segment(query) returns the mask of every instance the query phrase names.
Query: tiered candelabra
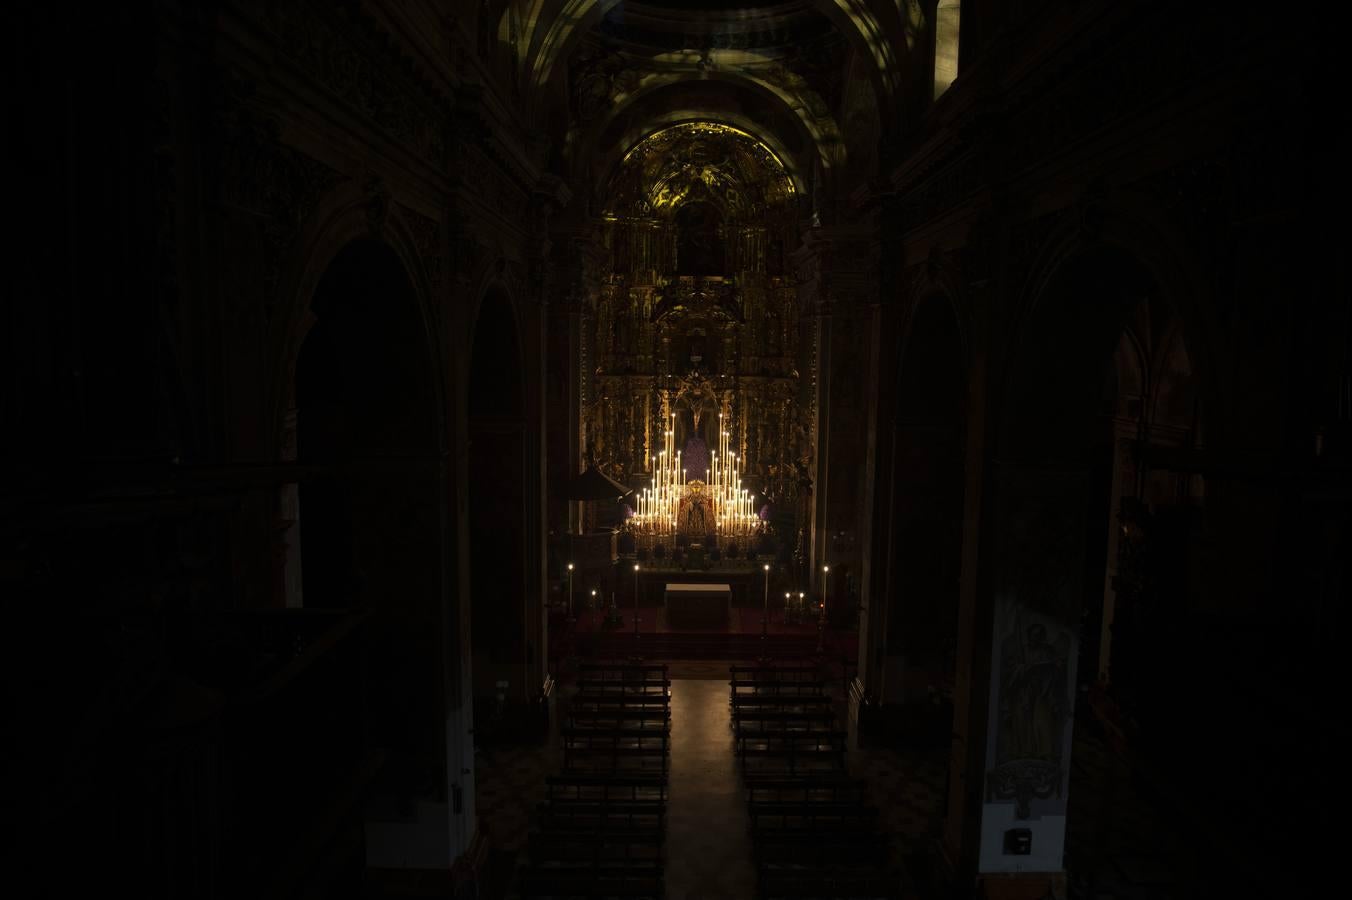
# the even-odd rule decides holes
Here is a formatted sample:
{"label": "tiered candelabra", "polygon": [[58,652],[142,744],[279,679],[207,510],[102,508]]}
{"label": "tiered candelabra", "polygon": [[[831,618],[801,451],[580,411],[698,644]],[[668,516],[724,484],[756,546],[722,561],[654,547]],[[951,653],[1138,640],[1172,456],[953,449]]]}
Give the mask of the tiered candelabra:
{"label": "tiered candelabra", "polygon": [[627,524],[637,533],[649,535],[671,535],[676,531],[681,498],[685,492],[687,476],[681,464],[681,452],[674,448],[674,429],[666,429],[663,438],[663,448],[653,459],[652,486],[644,489],[637,499],[638,507]]}
{"label": "tiered candelabra", "polygon": [[713,521],[707,524],[708,531],[723,537],[745,537],[754,533],[760,524],[754,505],[754,494],[742,487],[740,463],[736,453],[731,450],[730,432],[723,428],[721,413],[718,449],[710,454],[710,466],[702,473],[692,473],[685,467],[681,451],[674,449],[675,432],[673,427],[663,431],[663,449],[653,458],[652,484],[638,495],[636,513],[628,520],[628,527],[638,535],[671,536],[678,530],[682,499],[689,493],[699,495],[708,502]]}

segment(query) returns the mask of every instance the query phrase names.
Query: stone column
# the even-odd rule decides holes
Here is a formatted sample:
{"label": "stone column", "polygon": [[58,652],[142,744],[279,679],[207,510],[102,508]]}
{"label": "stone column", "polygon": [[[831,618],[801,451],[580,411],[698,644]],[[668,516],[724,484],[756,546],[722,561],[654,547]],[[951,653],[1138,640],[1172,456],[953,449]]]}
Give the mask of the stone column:
{"label": "stone column", "polygon": [[895,404],[900,324],[902,318],[901,275],[904,264],[903,246],[897,229],[892,225],[896,217],[894,197],[884,197],[881,204],[879,285],[866,333],[869,339],[868,376],[865,383],[874,387],[866,396],[867,429],[866,433],[863,502],[860,519],[860,602],[858,670],[851,686],[849,711],[851,731],[857,735],[862,710],[879,700],[889,607],[887,589],[891,518],[893,432],[890,413]]}

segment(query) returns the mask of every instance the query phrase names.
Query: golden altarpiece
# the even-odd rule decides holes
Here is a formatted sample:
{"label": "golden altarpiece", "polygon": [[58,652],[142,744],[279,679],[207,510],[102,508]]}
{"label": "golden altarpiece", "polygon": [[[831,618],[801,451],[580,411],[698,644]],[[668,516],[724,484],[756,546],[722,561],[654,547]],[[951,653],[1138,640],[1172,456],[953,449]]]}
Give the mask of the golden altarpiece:
{"label": "golden altarpiece", "polygon": [[785,257],[798,244],[799,191],[780,160],[763,144],[735,128],[711,123],[689,123],[664,129],[646,138],[624,157],[611,180],[601,228],[609,262],[593,317],[584,331],[583,442],[605,472],[637,490],[628,527],[641,544],[716,533],[724,543],[749,543],[766,528],[760,516],[769,502],[781,544],[799,545],[812,451],[812,343],[799,316],[797,293]]}

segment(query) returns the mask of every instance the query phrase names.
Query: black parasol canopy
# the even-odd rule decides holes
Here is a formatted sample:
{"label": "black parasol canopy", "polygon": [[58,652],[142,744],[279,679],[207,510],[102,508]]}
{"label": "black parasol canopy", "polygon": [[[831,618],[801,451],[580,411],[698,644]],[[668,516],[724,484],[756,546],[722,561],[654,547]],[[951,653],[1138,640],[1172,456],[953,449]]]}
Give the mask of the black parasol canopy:
{"label": "black parasol canopy", "polygon": [[631,489],[603,473],[592,464],[581,474],[573,476],[569,481],[567,488],[567,500],[582,501],[617,500],[631,493]]}

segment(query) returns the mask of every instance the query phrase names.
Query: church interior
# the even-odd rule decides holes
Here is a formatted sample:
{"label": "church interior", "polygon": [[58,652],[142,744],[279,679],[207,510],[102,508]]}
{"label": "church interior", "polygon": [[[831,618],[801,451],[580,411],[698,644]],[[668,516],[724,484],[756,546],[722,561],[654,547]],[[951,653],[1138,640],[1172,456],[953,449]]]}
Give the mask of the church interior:
{"label": "church interior", "polygon": [[8,480],[0,498],[0,592],[6,611],[8,878],[22,896],[62,898],[126,891],[153,900],[645,897],[672,900],[1159,900],[1337,895],[1343,632],[1352,581],[1352,308],[1334,208],[1347,180],[1329,25],[1292,7],[1063,0],[157,0],[71,9],[32,3],[12,12],[9,140],[18,189],[0,404]]}

